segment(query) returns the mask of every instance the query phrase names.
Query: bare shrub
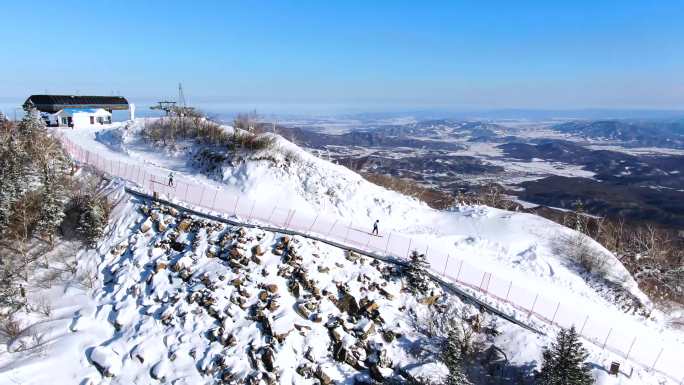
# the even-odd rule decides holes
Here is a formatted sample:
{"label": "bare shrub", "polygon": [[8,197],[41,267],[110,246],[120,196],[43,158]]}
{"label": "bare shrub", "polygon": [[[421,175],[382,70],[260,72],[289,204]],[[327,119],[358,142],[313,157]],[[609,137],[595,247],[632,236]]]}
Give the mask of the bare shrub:
{"label": "bare shrub", "polygon": [[236,129],[233,134],[231,147],[233,150],[237,150],[241,148],[253,151],[268,149],[273,147],[276,142],[276,138],[267,134],[256,134],[252,132],[239,130]]}
{"label": "bare shrub", "polygon": [[200,116],[194,116],[186,117],[175,116],[161,118],[151,121],[146,121],[143,128],[140,133],[145,140],[154,143],[162,143],[164,146],[174,144],[179,139],[193,139],[201,143],[220,145],[227,145],[231,142],[231,138],[219,124],[204,117]]}
{"label": "bare shrub", "polygon": [[564,234],[559,237],[554,244],[555,252],[560,255],[564,255],[571,260],[576,262],[589,273],[596,274],[603,277],[607,272],[607,266],[609,257],[599,250],[596,249],[591,243],[590,238],[580,233],[574,233],[572,234]]}
{"label": "bare shrub", "polygon": [[484,322],[483,313],[470,314],[465,306],[460,306],[453,302],[447,302],[449,303],[436,305],[428,313],[421,316],[414,316],[412,320],[414,328],[421,333],[431,338],[437,338],[443,341],[450,337],[455,337],[461,353],[465,357],[471,357],[482,350],[482,343],[476,339],[481,326]]}
{"label": "bare shrub", "polygon": [[453,195],[437,190],[421,186],[414,181],[386,175],[365,172],[361,174],[365,179],[372,183],[400,193],[404,195],[410,196],[427,203],[430,207],[438,209],[445,209],[451,207],[455,201]]}
{"label": "bare shrub", "polygon": [[[641,289],[657,302],[675,301],[684,304],[684,276],[682,264],[684,260],[684,239],[678,237],[676,230],[660,227],[650,223],[642,224],[626,221],[623,217],[614,218],[596,217],[585,214],[582,205],[578,204],[575,212],[569,212],[559,217],[550,217],[552,220],[580,231],[593,239],[614,253],[635,279]],[[565,247],[559,247],[558,251],[572,256],[589,270],[602,270],[605,260],[586,258],[586,241],[566,240],[558,243],[567,243]]]}
{"label": "bare shrub", "polygon": [[41,296],[36,300],[36,304],[34,306],[35,310],[47,318],[51,318],[53,310],[52,305],[48,299],[48,298]]}
{"label": "bare shrub", "polygon": [[89,289],[93,289],[95,286],[97,282],[97,272],[87,269],[81,272],[78,276],[78,281],[85,287]]}
{"label": "bare shrub", "polygon": [[256,112],[257,111],[253,111],[249,113],[238,113],[233,120],[233,128],[249,132],[253,132],[257,130],[258,124],[258,116]]}
{"label": "bare shrub", "polygon": [[61,270],[52,268],[52,269],[47,270],[44,274],[40,275],[36,281],[37,285],[42,288],[50,288],[56,281],[60,279],[62,272]]}
{"label": "bare shrub", "polygon": [[8,338],[12,339],[16,338],[21,335],[24,329],[21,321],[17,319],[11,314],[7,316],[0,318],[0,332]]}
{"label": "bare shrub", "polygon": [[456,198],[456,202],[463,205],[484,205],[500,209],[512,211],[520,210],[523,207],[518,203],[514,202],[506,193],[505,189],[499,185],[495,184],[490,184],[480,188],[476,191],[466,192],[468,193],[459,192]]}

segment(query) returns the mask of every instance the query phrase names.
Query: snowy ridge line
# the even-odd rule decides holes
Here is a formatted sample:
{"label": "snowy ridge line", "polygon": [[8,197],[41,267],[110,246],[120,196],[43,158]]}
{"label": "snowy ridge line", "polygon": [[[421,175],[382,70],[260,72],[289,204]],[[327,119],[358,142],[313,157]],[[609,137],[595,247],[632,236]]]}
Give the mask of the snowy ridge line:
{"label": "snowy ridge line", "polygon": [[379,237],[353,227],[353,221],[345,225],[340,217],[280,206],[275,202],[268,202],[251,200],[241,194],[235,194],[222,189],[199,185],[190,180],[176,180],[173,185],[167,184],[168,170],[148,165],[143,166],[109,158],[81,147],[62,135],[61,140],[68,153],[79,163],[89,165],[103,173],[120,178],[140,187],[143,191],[214,212],[278,226],[279,230],[294,230],[328,239],[333,238],[345,248],[354,248],[384,256],[390,256],[399,260],[406,259],[412,250],[424,253],[434,275],[445,281],[460,284],[483,294],[490,299],[493,306],[510,305],[529,319],[533,315],[546,324],[566,328],[575,326],[581,336],[598,347],[612,352],[633,363],[670,378],[676,383],[684,384],[684,367],[681,362],[684,352],[681,345],[674,344],[646,325],[631,319],[620,323],[610,322],[600,306],[588,303],[582,306],[559,299],[551,299],[544,294],[532,291],[512,281],[486,271],[448,253],[448,248],[428,244],[395,232]]}
{"label": "snowy ridge line", "polygon": [[[215,221],[237,226],[262,229],[267,231],[303,237],[321,242],[338,248],[352,251],[358,254],[362,255],[385,262],[401,266],[407,266],[405,261],[389,256],[385,256],[369,251],[360,249],[356,247],[342,244],[336,241],[318,236],[314,234],[306,233],[296,230],[250,222],[247,222],[220,216],[190,208],[177,203],[159,197],[155,197],[146,193],[127,186],[123,187],[127,193],[140,197],[152,200],[188,213]],[[452,282],[445,281],[432,272],[428,272],[431,279],[445,288],[450,292],[460,297],[473,302],[480,306],[487,311],[523,328],[538,334],[545,335],[545,333],[501,310],[485,302],[473,295],[459,288]]]}

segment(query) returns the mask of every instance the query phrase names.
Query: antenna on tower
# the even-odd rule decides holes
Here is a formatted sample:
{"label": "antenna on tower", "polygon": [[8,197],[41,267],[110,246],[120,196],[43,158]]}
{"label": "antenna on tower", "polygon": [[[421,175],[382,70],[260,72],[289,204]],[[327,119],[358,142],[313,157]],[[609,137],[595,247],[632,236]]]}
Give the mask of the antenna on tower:
{"label": "antenna on tower", "polygon": [[185,108],[186,107],[186,103],[184,94],[183,90],[182,85],[183,84],[179,83],[178,88],[178,104],[181,108]]}
{"label": "antenna on tower", "polygon": [[166,116],[175,116],[180,117],[189,116],[193,116],[197,113],[193,107],[187,107],[186,101],[181,83],[178,83],[178,96],[176,101],[164,100],[157,102],[157,105],[149,107],[154,110],[160,110],[165,112]]}

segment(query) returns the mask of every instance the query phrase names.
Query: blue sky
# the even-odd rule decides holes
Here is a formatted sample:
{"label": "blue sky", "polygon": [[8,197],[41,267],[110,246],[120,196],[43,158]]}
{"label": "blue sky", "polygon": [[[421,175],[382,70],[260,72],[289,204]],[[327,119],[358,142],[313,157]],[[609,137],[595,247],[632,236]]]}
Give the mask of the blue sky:
{"label": "blue sky", "polygon": [[433,2],[401,1],[183,1],[39,1],[3,3],[0,27],[0,98],[8,101],[47,91],[53,93],[109,94],[113,91],[133,99],[148,100],[175,95],[177,83],[182,82],[191,102],[298,104],[335,104],[459,108],[631,108],[684,109],[684,1],[437,1]]}

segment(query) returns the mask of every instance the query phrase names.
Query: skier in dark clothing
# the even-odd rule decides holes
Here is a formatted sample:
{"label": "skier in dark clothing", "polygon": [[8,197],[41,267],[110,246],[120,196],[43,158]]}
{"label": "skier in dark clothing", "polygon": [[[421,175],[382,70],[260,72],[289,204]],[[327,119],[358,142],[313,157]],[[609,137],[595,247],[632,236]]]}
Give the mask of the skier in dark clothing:
{"label": "skier in dark clothing", "polygon": [[376,220],[373,225],[373,227],[372,234],[378,236],[379,236],[379,230],[378,228],[379,220]]}
{"label": "skier in dark clothing", "polygon": [[169,175],[168,184],[168,186],[173,187],[174,185],[173,179],[173,175],[172,171]]}

